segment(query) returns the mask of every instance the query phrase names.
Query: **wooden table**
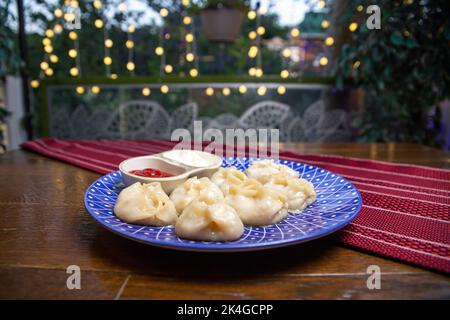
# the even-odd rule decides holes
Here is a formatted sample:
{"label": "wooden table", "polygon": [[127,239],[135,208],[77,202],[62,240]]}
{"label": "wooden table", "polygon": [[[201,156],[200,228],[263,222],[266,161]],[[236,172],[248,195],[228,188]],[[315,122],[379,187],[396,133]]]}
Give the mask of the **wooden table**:
{"label": "wooden table", "polygon": [[[95,173],[27,151],[14,151],[0,156],[0,298],[81,299],[381,299],[450,298],[450,280],[448,276],[344,247],[325,238],[308,243],[274,250],[239,254],[212,254],[183,252],[154,248],[119,237],[98,225],[84,209],[83,196],[88,185],[100,175]],[[413,163],[439,167],[450,167],[449,154],[432,148],[409,144],[342,144],[322,145],[286,144],[282,148],[303,152],[348,155],[364,158]],[[382,273],[381,290],[368,290],[366,284],[367,277],[366,270],[369,265],[379,265]],[[78,265],[81,269],[81,290],[68,290],[66,286],[67,275],[66,268],[70,265]]]}

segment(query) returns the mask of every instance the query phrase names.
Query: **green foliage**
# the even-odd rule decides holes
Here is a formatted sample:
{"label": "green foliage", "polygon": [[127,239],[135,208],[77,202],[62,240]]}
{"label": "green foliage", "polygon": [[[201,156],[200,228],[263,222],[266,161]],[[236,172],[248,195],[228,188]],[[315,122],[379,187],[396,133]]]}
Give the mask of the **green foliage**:
{"label": "green foliage", "polygon": [[231,9],[238,9],[244,11],[248,11],[250,7],[250,0],[196,0],[198,1],[193,1],[193,5],[190,7],[189,11],[192,13],[197,13],[201,10],[206,9],[215,9],[223,7]]}
{"label": "green foliage", "polygon": [[17,36],[11,28],[11,23],[13,23],[15,19],[10,10],[13,4],[11,0],[4,0],[0,2],[0,78],[2,78],[9,74],[13,74],[17,73],[20,67],[20,59],[18,54],[17,43]]}
{"label": "green foliage", "polygon": [[351,2],[341,22],[344,27],[353,21],[358,21],[360,26],[357,31],[350,35],[343,47],[337,61],[336,74],[337,84],[340,88],[346,79],[352,84],[365,90],[366,94],[365,108],[353,124],[358,128],[361,141],[403,141],[439,145],[436,136],[439,131],[440,113],[437,104],[449,97],[450,28],[446,0],[436,1],[401,1],[381,0],[376,3],[381,9],[381,30],[368,30],[364,23],[368,16],[365,12],[357,13],[356,7],[363,4],[365,9],[368,2],[359,0]]}

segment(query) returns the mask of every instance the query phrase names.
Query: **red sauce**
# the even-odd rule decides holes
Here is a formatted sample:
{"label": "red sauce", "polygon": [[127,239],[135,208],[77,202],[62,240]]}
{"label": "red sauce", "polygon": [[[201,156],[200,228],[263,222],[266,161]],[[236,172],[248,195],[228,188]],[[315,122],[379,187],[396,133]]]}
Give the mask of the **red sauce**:
{"label": "red sauce", "polygon": [[128,173],[144,177],[155,178],[160,178],[171,177],[175,175],[156,169],[152,168],[144,168],[146,169],[138,170],[133,170]]}

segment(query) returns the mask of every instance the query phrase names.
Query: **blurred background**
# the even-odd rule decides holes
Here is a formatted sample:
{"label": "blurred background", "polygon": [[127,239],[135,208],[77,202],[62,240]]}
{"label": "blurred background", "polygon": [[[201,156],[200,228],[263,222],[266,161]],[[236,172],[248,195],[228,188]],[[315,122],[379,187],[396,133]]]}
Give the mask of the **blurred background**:
{"label": "blurred background", "polygon": [[16,148],[27,139],[47,136],[62,138],[107,139],[127,138],[132,139],[168,138],[175,128],[192,129],[193,120],[202,120],[203,128],[279,128],[281,141],[288,142],[407,142],[424,144],[448,150],[450,146],[449,68],[450,54],[450,30],[447,1],[405,0],[401,1],[293,0],[78,0],[2,0],[0,5],[0,139],[2,152]]}

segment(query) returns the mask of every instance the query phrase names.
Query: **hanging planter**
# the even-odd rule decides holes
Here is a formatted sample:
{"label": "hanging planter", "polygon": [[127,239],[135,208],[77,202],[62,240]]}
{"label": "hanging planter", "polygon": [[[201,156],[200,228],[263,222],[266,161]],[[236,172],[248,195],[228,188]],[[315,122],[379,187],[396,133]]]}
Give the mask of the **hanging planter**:
{"label": "hanging planter", "polygon": [[233,42],[238,38],[241,33],[244,15],[247,10],[248,12],[249,5],[248,0],[225,0],[221,1],[217,0],[205,0],[199,7],[202,25],[202,30],[205,36],[209,41],[218,42]]}

